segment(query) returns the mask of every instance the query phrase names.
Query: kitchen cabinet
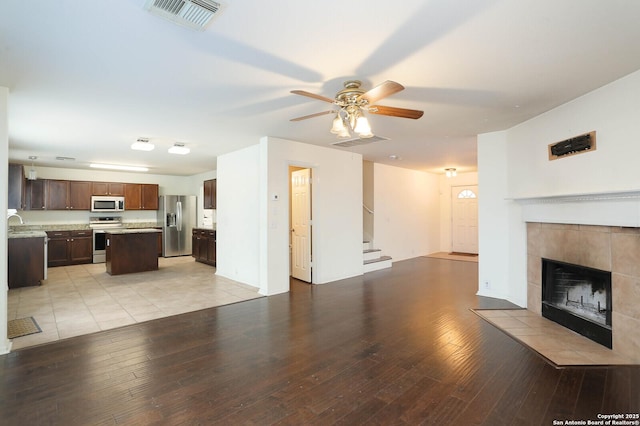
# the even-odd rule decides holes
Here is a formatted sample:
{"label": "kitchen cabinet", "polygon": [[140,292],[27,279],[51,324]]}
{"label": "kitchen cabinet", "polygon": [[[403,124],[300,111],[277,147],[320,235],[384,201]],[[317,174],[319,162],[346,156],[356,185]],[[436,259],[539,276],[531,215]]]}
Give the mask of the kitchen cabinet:
{"label": "kitchen cabinet", "polygon": [[216,198],[217,188],[216,179],[212,179],[210,180],[205,180],[204,184],[203,209],[216,209]]}
{"label": "kitchen cabinet", "polygon": [[194,228],[192,231],[192,256],[196,261],[214,266],[216,265],[216,231],[213,230]]}
{"label": "kitchen cabinet", "polygon": [[48,266],[52,267],[79,264],[92,263],[93,259],[93,239],[92,230],[74,230],[70,231],[47,231],[48,240]]}
{"label": "kitchen cabinet", "polygon": [[111,195],[112,196],[124,196],[125,194],[124,190],[125,184],[118,182],[92,182],[92,195],[105,196]]}
{"label": "kitchen cabinet", "polygon": [[159,202],[158,198],[159,192],[159,186],[156,184],[141,184],[141,190],[142,210],[158,210],[159,206]]}
{"label": "kitchen cabinet", "polygon": [[70,231],[47,231],[48,241],[47,247],[48,251],[47,252],[48,266],[50,267],[67,265],[69,257],[68,254],[68,250],[70,235]]}
{"label": "kitchen cabinet", "polygon": [[71,231],[71,238],[69,250],[69,259],[71,264],[92,263],[93,259],[93,234],[92,230],[78,230],[74,231]]}
{"label": "kitchen cabinet", "polygon": [[47,187],[45,207],[49,210],[90,210],[91,199],[92,183],[83,181],[53,180],[47,180]]}
{"label": "kitchen cabinet", "polygon": [[45,205],[47,210],[64,210],[68,208],[69,181],[57,180],[48,180],[46,183],[47,187],[46,200]]}
{"label": "kitchen cabinet", "polygon": [[8,203],[7,208],[12,209],[21,210],[24,208],[25,188],[24,166],[20,164],[9,164],[8,175]]}
{"label": "kitchen cabinet", "polygon": [[158,210],[158,200],[159,186],[156,184],[131,184],[127,183],[124,187],[125,205],[125,210]]}
{"label": "kitchen cabinet", "polygon": [[26,180],[25,184],[25,209],[30,210],[43,210],[47,207],[45,206],[46,194],[46,180],[38,179],[34,180]]}
{"label": "kitchen cabinet", "polygon": [[9,289],[23,287],[40,285],[44,277],[45,266],[44,263],[44,237],[32,237],[28,238],[8,238],[8,285]]}
{"label": "kitchen cabinet", "polygon": [[209,231],[208,245],[207,250],[207,263],[212,264],[210,265],[216,266],[216,231]]}
{"label": "kitchen cabinet", "polygon": [[157,243],[158,253],[158,257],[162,257],[163,241],[163,237],[162,228],[155,228],[158,229],[160,231],[157,236]]}
{"label": "kitchen cabinet", "polygon": [[106,236],[106,272],[111,275],[115,275],[158,270],[157,241],[157,234],[163,232],[156,229],[131,229],[129,230],[105,230]]}
{"label": "kitchen cabinet", "polygon": [[91,182],[79,181],[69,181],[69,209],[80,210],[91,210]]}
{"label": "kitchen cabinet", "polygon": [[132,184],[128,183],[124,185],[125,207],[126,210],[141,210],[141,184]]}

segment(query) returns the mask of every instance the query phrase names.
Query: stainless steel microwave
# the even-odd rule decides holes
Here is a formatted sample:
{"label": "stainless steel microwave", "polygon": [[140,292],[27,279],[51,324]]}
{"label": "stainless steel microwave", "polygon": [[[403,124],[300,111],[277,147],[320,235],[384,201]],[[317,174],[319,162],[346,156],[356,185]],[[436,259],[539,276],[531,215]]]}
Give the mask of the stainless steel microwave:
{"label": "stainless steel microwave", "polygon": [[91,212],[120,212],[125,210],[125,201],[124,197],[120,196],[91,196]]}

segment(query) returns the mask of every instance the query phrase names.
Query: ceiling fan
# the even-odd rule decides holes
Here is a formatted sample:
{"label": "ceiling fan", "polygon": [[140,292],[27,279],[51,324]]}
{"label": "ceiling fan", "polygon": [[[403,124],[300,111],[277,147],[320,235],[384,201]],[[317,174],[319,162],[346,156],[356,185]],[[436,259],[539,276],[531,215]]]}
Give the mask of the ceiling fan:
{"label": "ceiling fan", "polygon": [[337,134],[339,138],[346,138],[351,137],[351,130],[363,138],[373,137],[373,133],[363,112],[382,115],[414,119],[418,119],[423,116],[423,111],[385,106],[374,104],[379,100],[398,92],[404,90],[404,86],[396,82],[388,80],[365,92],[361,87],[361,81],[355,80],[344,81],[344,88],[337,93],[334,99],[301,90],[294,90],[290,93],[305,96],[337,105],[340,109],[336,109],[290,119],[290,121],[298,121],[329,114],[336,114],[331,132]]}

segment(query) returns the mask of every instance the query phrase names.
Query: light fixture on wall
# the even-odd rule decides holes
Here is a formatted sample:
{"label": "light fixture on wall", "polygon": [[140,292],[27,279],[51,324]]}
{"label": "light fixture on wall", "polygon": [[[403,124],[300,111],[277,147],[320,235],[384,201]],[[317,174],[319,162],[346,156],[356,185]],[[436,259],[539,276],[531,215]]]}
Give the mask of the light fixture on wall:
{"label": "light fixture on wall", "polygon": [[445,174],[447,178],[449,178],[457,176],[457,172],[455,168],[446,168],[445,170]]}
{"label": "light fixture on wall", "polygon": [[37,173],[34,167],[34,160],[37,159],[37,156],[31,156],[27,157],[31,160],[31,167],[28,174],[28,180],[36,180],[37,178]]}
{"label": "light fixture on wall", "polygon": [[168,149],[168,152],[172,154],[187,155],[190,151],[189,147],[185,147],[184,143],[176,142],[172,147]]}
{"label": "light fixture on wall", "polygon": [[115,165],[96,163],[91,163],[89,166],[92,168],[104,169],[113,170],[129,171],[146,172],[149,170],[147,167],[133,166],[119,165]]}
{"label": "light fixture on wall", "polygon": [[151,143],[150,143],[148,138],[138,138],[136,142],[135,142],[131,145],[131,149],[135,150],[146,151],[150,151],[154,149],[155,145]]}

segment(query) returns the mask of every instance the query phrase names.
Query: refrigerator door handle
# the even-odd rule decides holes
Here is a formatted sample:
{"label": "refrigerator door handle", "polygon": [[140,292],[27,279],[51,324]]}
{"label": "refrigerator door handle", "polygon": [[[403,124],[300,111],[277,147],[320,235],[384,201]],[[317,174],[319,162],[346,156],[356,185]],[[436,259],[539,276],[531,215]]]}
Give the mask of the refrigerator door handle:
{"label": "refrigerator door handle", "polygon": [[182,215],[182,204],[179,200],[176,203],[176,211],[177,215],[176,219],[177,223],[177,231],[181,232],[182,230],[182,222],[183,220]]}

